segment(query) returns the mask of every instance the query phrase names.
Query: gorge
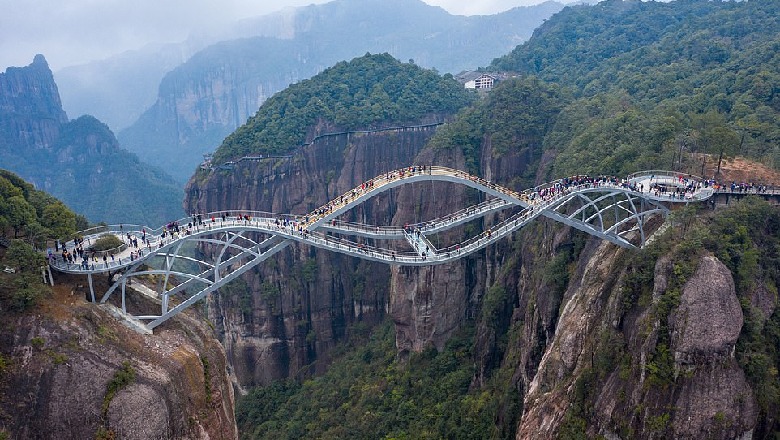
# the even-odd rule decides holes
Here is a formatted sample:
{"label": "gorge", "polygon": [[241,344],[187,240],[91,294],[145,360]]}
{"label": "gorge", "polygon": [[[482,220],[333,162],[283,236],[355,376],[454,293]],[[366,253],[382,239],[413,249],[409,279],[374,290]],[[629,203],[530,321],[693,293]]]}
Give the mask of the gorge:
{"label": "gorge", "polygon": [[[625,249],[549,220],[541,220],[457,262],[428,267],[390,266],[294,244],[146,337],[129,333],[99,308],[84,303],[85,282],[65,276],[39,307],[20,311],[13,307],[28,289],[12,273],[0,273],[0,304],[4,318],[0,335],[1,432],[43,438],[48,431],[83,439],[105,430],[142,437],[139,420],[173,438],[711,438],[773,438],[780,430],[780,313],[777,306],[780,281],[780,210],[757,197],[747,197],[718,209],[692,204],[674,209],[667,222],[648,225],[655,236],[643,249]],[[304,215],[364,181],[403,166],[435,164],[465,171],[518,192],[565,176],[623,176],[642,169],[670,168],[748,187],[777,185],[778,77],[774,74],[780,25],[778,2],[638,2],[611,0],[598,5],[567,7],[539,28],[532,39],[489,67],[519,73],[480,96],[467,93],[452,79],[384,55],[367,55],[336,65],[275,95],[221,144],[210,165],[197,170],[185,188],[184,212],[259,211]],[[396,226],[424,221],[484,200],[471,188],[442,182],[421,182],[384,192],[343,216],[345,221]],[[504,215],[497,212],[429,238],[444,245],[491,229]],[[743,175],[721,165],[718,156],[740,156]],[[154,309],[142,296],[129,296],[142,309]],[[14,252],[9,247],[2,260],[10,267]],[[145,282],[156,286],[166,281],[151,275]],[[214,252],[207,242],[192,252]]]}

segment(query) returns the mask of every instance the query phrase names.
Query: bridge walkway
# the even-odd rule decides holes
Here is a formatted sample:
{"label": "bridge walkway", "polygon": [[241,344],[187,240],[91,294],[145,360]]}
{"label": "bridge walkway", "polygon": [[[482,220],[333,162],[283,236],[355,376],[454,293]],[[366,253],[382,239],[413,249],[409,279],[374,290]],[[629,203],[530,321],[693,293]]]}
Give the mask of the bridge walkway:
{"label": "bridge walkway", "polygon": [[[102,234],[115,234],[124,240],[125,248],[105,259],[92,257],[88,262],[68,262],[55,256],[50,259],[51,267],[57,271],[88,275],[93,302],[92,275],[99,273],[119,273],[120,277],[100,300],[104,304],[115,291],[122,291],[122,311],[126,313],[124,297],[127,281],[132,277],[147,275],[163,275],[161,295],[162,314],[139,316],[150,329],[282,250],[294,241],[368,260],[397,265],[420,265],[442,264],[462,258],[503,238],[543,215],[625,247],[634,247],[630,236],[638,234],[640,247],[647,238],[642,225],[649,216],[669,213],[663,203],[685,203],[709,199],[713,192],[703,180],[658,172],[640,173],[624,178],[577,176],[552,182],[523,191],[514,191],[459,170],[434,166],[415,166],[384,173],[337,197],[306,215],[279,214],[263,212],[218,212],[194,215],[155,229],[133,225],[116,225],[85,233],[85,243],[91,243]],[[365,225],[339,221],[338,217],[374,196],[403,185],[430,181],[452,182],[474,188],[486,194],[488,200],[436,219],[404,227]],[[517,210],[483,232],[452,245],[441,248],[434,247],[427,235],[448,230],[460,225],[510,208]],[[185,256],[182,250],[185,243],[212,245],[217,251],[210,259]],[[406,239],[413,251],[401,251],[385,242]],[[190,274],[174,265],[177,260],[192,263],[200,269]],[[196,292],[172,307],[169,302],[175,295],[192,291]],[[378,244],[369,244],[349,238],[374,238]],[[257,233],[271,237],[259,242],[252,238]],[[71,253],[75,243],[71,242],[66,247]],[[177,285],[169,287],[174,279]]]}

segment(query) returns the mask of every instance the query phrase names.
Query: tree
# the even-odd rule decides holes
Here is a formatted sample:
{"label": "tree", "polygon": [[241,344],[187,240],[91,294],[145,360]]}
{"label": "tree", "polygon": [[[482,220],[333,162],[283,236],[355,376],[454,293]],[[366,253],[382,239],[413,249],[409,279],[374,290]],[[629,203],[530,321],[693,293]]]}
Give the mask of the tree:
{"label": "tree", "polygon": [[739,138],[736,132],[727,125],[725,115],[715,110],[711,110],[703,114],[692,116],[692,122],[701,139],[704,149],[714,155],[718,155],[718,164],[716,173],[716,177],[720,175],[720,170],[723,158],[735,154],[739,144]]}
{"label": "tree", "polygon": [[30,245],[19,240],[13,240],[10,245],[3,260],[6,265],[16,268],[23,272],[34,273],[38,271],[41,266],[45,265],[46,261],[44,256],[40,253],[34,250]]}
{"label": "tree", "polygon": [[18,232],[22,231],[25,226],[36,221],[36,216],[35,209],[21,196],[12,196],[4,208],[6,209],[5,215],[8,219],[10,225],[14,230],[14,238],[18,237]]}
{"label": "tree", "polygon": [[51,237],[63,240],[69,239],[76,231],[76,215],[71,211],[62,203],[59,201],[44,207],[41,222],[44,227],[48,228]]}

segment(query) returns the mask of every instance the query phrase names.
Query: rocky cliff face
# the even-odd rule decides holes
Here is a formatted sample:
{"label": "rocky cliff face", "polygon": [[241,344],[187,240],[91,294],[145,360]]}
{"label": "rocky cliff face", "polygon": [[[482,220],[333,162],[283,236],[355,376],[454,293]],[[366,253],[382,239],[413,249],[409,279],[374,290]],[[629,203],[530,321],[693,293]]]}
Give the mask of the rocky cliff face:
{"label": "rocky cliff face", "polygon": [[[337,254],[292,245],[280,255],[259,266],[238,285],[208,298],[209,316],[216,325],[236,376],[236,384],[242,387],[268,383],[274,379],[303,376],[322,371],[327,367],[331,349],[349,336],[355,326],[371,326],[387,315],[392,273],[386,265],[360,261]],[[253,210],[281,213],[305,214],[334,197],[379,174],[412,162],[434,131],[430,128],[392,131],[369,135],[357,135],[325,138],[288,159],[270,159],[258,162],[241,162],[230,171],[217,170],[204,178],[196,175],[188,186],[184,208],[197,212],[227,209],[238,211]],[[353,220],[377,224],[391,224],[397,213],[395,197],[382,195],[355,211]],[[413,210],[402,214],[413,220],[417,214]],[[441,197],[438,203],[447,203],[447,197]]]}
{"label": "rocky cliff face", "polygon": [[[678,306],[665,317],[652,305],[633,315],[621,316],[624,305],[621,279],[626,273],[614,270],[629,251],[614,248],[606,243],[592,244],[592,257],[581,259],[575,277],[566,292],[554,333],[528,385],[517,438],[553,437],[568,429],[586,430],[585,418],[589,435],[602,435],[608,438],[652,438],[668,436],[675,438],[749,438],[756,425],[758,412],[756,400],[734,355],[734,348],[743,323],[743,316],[730,271],[712,255],[702,256],[694,274],[681,288]],[[669,281],[675,269],[669,258],[661,258],[656,265],[652,302],[659,303],[671,287]],[[670,358],[660,358],[657,351],[663,319],[668,319]],[[660,372],[668,359],[668,375]]]}
{"label": "rocky cliff face", "polygon": [[62,107],[56,83],[43,56],[38,54],[29,66],[18,68],[8,68],[4,74],[0,74],[0,167],[10,170],[60,199],[75,211],[94,221],[121,222],[158,225],[168,219],[181,217],[180,202],[181,191],[171,178],[158,169],[140,163],[137,157],[122,149],[108,127],[91,116],[85,116],[69,121]]}
{"label": "rocky cliff face", "polygon": [[[385,265],[355,260],[337,254],[296,246],[257,268],[239,287],[209,297],[209,316],[216,324],[234,370],[239,388],[268,383],[272,380],[321,372],[328,366],[330,348],[347,338],[355,325],[373,325],[388,314],[396,324],[396,341],[400,354],[421,350],[429,344],[441,349],[453,332],[478,313],[481,298],[493,283],[515,244],[509,240],[495,249],[452,264],[425,268],[391,268]],[[465,170],[465,159],[460,151],[423,149],[433,132],[433,128],[326,139],[306,148],[289,160],[269,160],[262,162],[241,162],[231,171],[216,170],[207,176],[196,174],[186,190],[185,209],[200,212],[224,209],[303,214],[370,178],[403,165],[433,163]],[[354,211],[352,221],[383,225],[400,225],[436,218],[479,201],[462,186],[442,183],[427,183],[397,189],[375,198]],[[482,174],[501,182],[508,182],[527,168],[529,158],[524,154],[493,157],[488,148],[484,155]],[[435,238],[442,243],[452,243],[464,233],[461,228]]]}
{"label": "rocky cliff face", "polygon": [[6,432],[12,438],[50,438],[71,439],[104,438],[144,439],[159,438],[182,439],[236,439],[232,387],[227,377],[224,350],[202,323],[182,315],[171,325],[151,336],[142,336],[125,327],[100,307],[84,301],[83,281],[74,280],[74,285],[59,278],[53,296],[31,315],[16,316],[5,313],[0,339],[0,352],[4,361],[0,376],[0,432]]}
{"label": "rocky cliff face", "polygon": [[26,67],[9,67],[0,77],[0,138],[8,145],[17,145],[23,149],[51,149],[58,137],[61,124],[67,123],[68,119],[62,107],[57,87],[45,58],[40,54],[35,56],[33,62]]}

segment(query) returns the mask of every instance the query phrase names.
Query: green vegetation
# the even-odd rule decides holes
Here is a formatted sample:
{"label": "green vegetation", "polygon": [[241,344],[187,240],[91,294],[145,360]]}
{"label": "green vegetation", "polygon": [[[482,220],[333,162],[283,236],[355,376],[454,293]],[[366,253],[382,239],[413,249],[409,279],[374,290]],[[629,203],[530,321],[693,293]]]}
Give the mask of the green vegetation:
{"label": "green vegetation", "polygon": [[367,54],[348,62],[341,62],[310,79],[302,81],[271,97],[246,124],[227,137],[214,156],[214,162],[219,163],[250,154],[284,154],[308,141],[307,134],[316,124],[331,127],[328,131],[364,129],[401,124],[418,124],[421,117],[428,115],[454,114],[473,99],[451,75],[439,76],[436,72],[423,69],[413,64],[402,63],[387,54],[375,55]]}
{"label": "green vegetation", "polygon": [[494,60],[491,69],[515,71],[569,87],[576,98],[564,111],[555,130],[546,140],[545,148],[559,153],[551,173],[555,176],[583,172],[616,174],[654,167],[677,167],[699,172],[700,165],[680,160],[680,153],[700,152],[713,154],[711,161],[717,161],[723,155],[744,154],[780,169],[780,147],[777,140],[780,135],[780,74],[776,68],[780,51],[780,3],[766,0],[744,2],[695,0],[671,2],[629,2],[610,0],[594,6],[571,6],[544,23],[528,43],[519,46],[507,56]]}
{"label": "green vegetation", "polygon": [[73,213],[64,204],[53,197],[41,191],[35,190],[33,186],[9,171],[0,170],[0,236],[23,239],[30,243],[42,247],[46,239],[70,239],[78,229],[86,229],[87,225],[86,219]]}
{"label": "green vegetation", "polygon": [[8,368],[10,362],[4,355],[0,354],[0,377],[1,379],[5,372]]}
{"label": "green vegetation", "polygon": [[[621,291],[623,317],[649,307],[658,323],[656,345],[648,355],[645,370],[647,387],[655,393],[664,392],[677,381],[670,341],[669,316],[678,305],[683,286],[695,271],[702,253],[709,252],[717,256],[730,270],[734,277],[737,296],[742,304],[744,323],[736,348],[736,358],[743,369],[759,404],[759,425],[756,432],[761,439],[780,433],[780,421],[777,416],[780,404],[780,310],[777,306],[769,317],[754,305],[755,295],[768,294],[777,299],[777,287],[780,283],[780,210],[757,198],[747,198],[726,208],[712,213],[700,212],[692,218],[684,209],[675,213],[673,228],[645,249],[634,253],[625,263],[625,275]],[[596,348],[594,365],[581,374],[576,384],[573,405],[567,412],[562,429],[562,438],[578,438],[572,433],[581,432],[583,424],[592,419],[594,401],[607,375],[618,368],[622,379],[628,379],[632,361],[626,354],[627,347],[622,335],[610,329],[602,337]],[[659,297],[652,299],[657,260],[662,257],[668,259],[671,269],[665,289]],[[663,438],[669,425],[669,413],[651,413],[643,429],[656,431]],[[622,427],[630,438],[630,427]]]}
{"label": "green vegetation", "polygon": [[204,374],[204,390],[206,397],[207,404],[212,402],[212,386],[211,384],[212,376],[210,363],[207,357],[201,355],[200,357],[203,368]]}
{"label": "green vegetation", "polygon": [[28,244],[19,240],[12,240],[2,260],[2,265],[14,268],[17,272],[0,277],[0,304],[3,310],[10,309],[19,312],[23,312],[33,307],[38,300],[51,292],[49,286],[43,283],[40,274],[40,268],[45,265],[45,257],[40,253],[36,251]]}
{"label": "green vegetation", "polygon": [[59,353],[52,350],[47,350],[46,353],[51,359],[54,365],[61,365],[67,362],[68,358],[66,354],[62,353]]}
{"label": "green vegetation", "polygon": [[[182,186],[152,164],[142,163],[137,156],[121,148],[109,127],[93,117],[86,115],[69,122],[62,127],[58,144],[60,149],[75,150],[73,160],[79,166],[67,165],[63,171],[69,172],[59,178],[58,183],[51,192],[60,199],[68,201],[69,206],[94,222],[103,221],[109,223],[131,223],[158,226],[183,216],[181,205],[183,194]],[[47,163],[47,158],[40,158],[40,163]],[[88,147],[94,144],[98,147]]]}
{"label": "green vegetation", "polygon": [[15,270],[13,274],[3,274],[0,278],[0,310],[11,310],[23,312],[33,307],[39,299],[50,293],[50,288],[42,282],[40,271],[46,264],[46,258],[35,248],[42,249],[46,247],[47,241],[55,239],[68,240],[72,238],[78,229],[86,229],[88,221],[82,216],[76,215],[57,199],[43,192],[35,190],[33,186],[14,174],[0,169],[0,238],[7,241],[7,248],[0,264]]}
{"label": "green vegetation", "polygon": [[511,152],[526,157],[529,162],[524,169],[516,170],[522,183],[527,185],[533,182],[538,162],[542,155],[545,136],[555,124],[558,115],[568,100],[558,86],[544,82],[533,77],[503,81],[485,98],[460,112],[456,120],[440,129],[431,141],[431,147],[445,149],[460,148],[465,154],[469,171],[477,172],[480,166],[481,148],[486,137],[490,138],[494,156],[499,157]]}
{"label": "green vegetation", "polygon": [[[470,391],[470,384],[475,371],[471,351],[475,331],[473,327],[465,328],[452,338],[441,353],[431,348],[419,354],[412,354],[406,363],[395,358],[393,323],[388,321],[373,332],[367,341],[355,341],[352,345],[343,347],[343,352],[324,375],[300,384],[282,381],[253,391],[237,403],[237,419],[243,438],[334,438],[422,439],[445,438],[472,439],[489,438],[514,438],[514,426],[509,426],[502,432],[497,419],[502,407],[521,402],[517,390],[506,390],[503,381],[492,382],[483,389]],[[500,370],[503,379],[514,370],[505,372]]]}
{"label": "green vegetation", "polygon": [[129,361],[125,361],[108,384],[101,408],[101,413],[104,420],[107,416],[109,407],[111,402],[117,393],[122,390],[135,381],[135,371]]}
{"label": "green vegetation", "polygon": [[764,292],[777,300],[780,283],[780,211],[757,198],[744,200],[719,215],[711,226],[712,230],[704,241],[705,245],[729,268],[734,276],[738,296],[743,309],[744,323],[736,349],[736,356],[754,392],[760,408],[757,438],[767,438],[772,433],[780,436],[780,421],[777,416],[780,412],[780,364],[780,307],[776,307],[770,317],[754,305],[754,297]]}
{"label": "green vegetation", "polygon": [[97,251],[104,251],[118,248],[123,244],[122,240],[115,235],[110,234],[106,234],[98,238],[95,242],[91,247],[92,250]]}

